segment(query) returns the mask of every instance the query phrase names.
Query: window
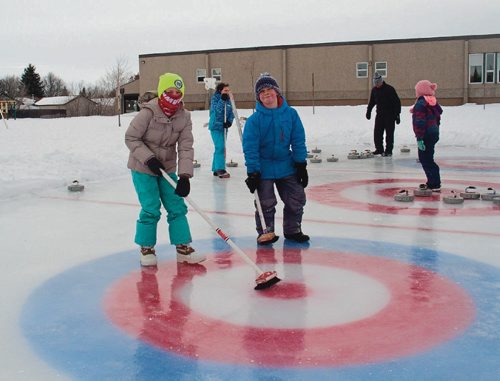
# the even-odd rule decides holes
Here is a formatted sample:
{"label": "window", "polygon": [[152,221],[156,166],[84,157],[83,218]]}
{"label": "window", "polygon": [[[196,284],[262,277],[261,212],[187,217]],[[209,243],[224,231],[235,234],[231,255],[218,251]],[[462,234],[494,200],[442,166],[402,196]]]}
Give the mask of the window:
{"label": "window", "polygon": [[212,78],[215,78],[217,82],[222,80],[221,69],[222,68],[212,68],[211,72],[212,74]]}
{"label": "window", "polygon": [[500,53],[497,53],[497,83],[500,83]]}
{"label": "window", "polygon": [[495,53],[486,53],[485,56],[485,83],[494,83],[495,81]]}
{"label": "window", "polygon": [[359,78],[367,78],[368,76],[368,63],[366,62],[360,62],[356,63],[356,77]]}
{"label": "window", "polygon": [[497,83],[500,83],[500,53],[497,53],[496,55],[496,59],[497,67],[496,65],[497,75]]}
{"label": "window", "polygon": [[375,62],[375,72],[378,72],[383,78],[387,77],[387,62]]}
{"label": "window", "polygon": [[469,54],[469,84],[478,84],[483,83],[483,54]]}
{"label": "window", "polygon": [[206,76],[207,70],[205,69],[196,69],[196,78],[198,83],[204,83],[204,80]]}

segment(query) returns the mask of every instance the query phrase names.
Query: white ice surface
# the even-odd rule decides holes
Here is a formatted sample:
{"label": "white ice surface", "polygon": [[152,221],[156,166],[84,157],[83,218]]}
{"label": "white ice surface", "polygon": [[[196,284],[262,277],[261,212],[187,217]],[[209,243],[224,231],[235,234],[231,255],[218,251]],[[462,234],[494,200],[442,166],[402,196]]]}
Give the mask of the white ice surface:
{"label": "white ice surface", "polygon": [[[117,127],[117,117],[93,117],[46,120],[42,119],[9,120],[7,130],[0,123],[0,236],[2,259],[0,332],[2,337],[0,380],[64,380],[69,378],[38,358],[25,339],[19,326],[20,311],[30,293],[44,281],[76,265],[134,248],[133,240],[136,220],[139,208],[126,165],[127,151],[123,141],[123,134],[133,115],[122,115],[122,127]],[[320,236],[384,241],[444,251],[500,267],[500,220],[498,215],[467,217],[397,215],[350,210],[340,207],[329,207],[310,200],[305,208],[304,231],[313,236]],[[422,171],[397,165],[400,145],[410,144],[414,156],[415,148],[407,107],[403,112],[401,125],[397,127],[394,159],[345,160],[348,150],[371,148],[372,122],[364,119],[364,107],[355,107],[317,107],[315,116],[310,108],[298,108],[307,131],[309,148],[321,147],[325,156],[333,153],[341,158],[340,163],[309,164],[310,186],[340,181],[385,178],[422,178]],[[207,112],[193,112],[196,157],[202,164],[192,181],[192,198],[198,202],[214,221],[232,236],[255,237],[252,198],[244,184],[245,172],[237,134],[234,129],[230,132],[228,157],[240,162],[239,167],[231,169],[232,178],[228,181],[215,180],[209,170],[212,147],[208,131],[202,127],[207,118]],[[440,144],[437,148],[437,156],[499,157],[500,143],[498,129],[500,105],[445,107]],[[444,182],[455,179],[500,182],[500,172],[480,173],[476,172],[442,171]],[[191,210],[189,217],[195,241],[214,237],[213,233],[200,217]],[[66,185],[76,178],[87,187],[83,193],[68,193]],[[159,244],[168,244],[166,229],[159,232]],[[241,110],[240,115],[248,115],[252,110]]]}

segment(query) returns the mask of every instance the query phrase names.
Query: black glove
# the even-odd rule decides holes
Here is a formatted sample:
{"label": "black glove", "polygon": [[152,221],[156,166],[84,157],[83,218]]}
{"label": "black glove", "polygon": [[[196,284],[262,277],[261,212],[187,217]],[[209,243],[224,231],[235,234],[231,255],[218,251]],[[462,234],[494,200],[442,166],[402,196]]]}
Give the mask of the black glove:
{"label": "black glove", "polygon": [[152,157],[146,161],[146,164],[152,172],[156,175],[161,177],[162,175],[162,173],[160,169],[165,169],[163,165],[156,157]]}
{"label": "black glove", "polygon": [[395,122],[398,126],[400,123],[400,115],[398,114],[395,119]]}
{"label": "black glove", "polygon": [[306,162],[302,163],[295,163],[296,173],[296,177],[299,183],[300,184],[305,188],[307,187],[308,183],[308,173],[306,168],[307,164]]}
{"label": "black glove", "polygon": [[232,122],[226,121],[228,122],[224,122],[223,125],[224,128],[230,128],[232,126]]}
{"label": "black glove", "polygon": [[371,111],[367,111],[366,114],[366,119],[370,120],[371,118]]}
{"label": "black glove", "polygon": [[180,175],[179,180],[178,178],[177,185],[174,193],[181,197],[186,197],[190,192],[190,186],[189,177],[184,175]]}
{"label": "black glove", "polygon": [[258,187],[260,183],[260,176],[261,176],[259,172],[253,172],[255,173],[248,174],[248,176],[245,182],[251,193],[254,193],[255,191]]}
{"label": "black glove", "polygon": [[222,93],[221,95],[221,99],[225,101],[229,100],[229,95],[226,93]]}

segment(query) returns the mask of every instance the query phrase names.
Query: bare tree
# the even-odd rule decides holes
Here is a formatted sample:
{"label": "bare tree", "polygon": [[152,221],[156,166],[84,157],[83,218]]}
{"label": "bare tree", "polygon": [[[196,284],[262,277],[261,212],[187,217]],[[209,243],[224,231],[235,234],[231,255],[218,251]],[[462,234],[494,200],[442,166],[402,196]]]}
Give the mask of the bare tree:
{"label": "bare tree", "polygon": [[5,94],[12,98],[18,98],[22,96],[23,91],[22,84],[19,77],[14,75],[10,76],[7,76],[1,79],[0,80],[0,93]]}
{"label": "bare tree", "polygon": [[70,83],[69,88],[69,94],[72,95],[77,95],[81,93],[83,89],[87,86],[83,81],[79,81],[81,82],[74,82]]}
{"label": "bare tree", "polygon": [[60,96],[68,95],[69,93],[65,83],[62,79],[57,77],[54,73],[50,72],[43,78],[43,82],[45,90],[45,94],[47,97]]}
{"label": "bare tree", "polygon": [[108,71],[100,83],[101,86],[111,93],[114,92],[115,98],[116,113],[121,114],[120,89],[121,86],[128,82],[131,77],[134,77],[134,74],[129,70],[127,58],[121,57],[116,59],[115,65],[110,69]]}

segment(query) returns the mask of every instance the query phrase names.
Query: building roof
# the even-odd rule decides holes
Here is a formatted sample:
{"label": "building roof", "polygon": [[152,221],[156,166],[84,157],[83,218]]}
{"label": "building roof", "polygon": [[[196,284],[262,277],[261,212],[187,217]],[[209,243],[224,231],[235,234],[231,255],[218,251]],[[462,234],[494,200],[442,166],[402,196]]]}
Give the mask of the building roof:
{"label": "building roof", "polygon": [[78,97],[79,96],[57,96],[55,97],[45,97],[36,102],[35,103],[36,106],[49,106],[60,105],[64,105],[68,103]]}
{"label": "building roof", "polygon": [[397,43],[419,42],[434,41],[465,40],[469,40],[489,38],[500,38],[500,34],[486,34],[484,35],[468,35],[456,36],[434,37],[409,38],[399,39],[372,40],[356,41],[323,42],[292,45],[283,45],[261,46],[254,47],[228,48],[206,50],[190,51],[183,51],[163,53],[158,53],[140,54],[139,58],[166,56],[200,54],[204,54],[228,52],[253,51],[258,50],[288,49],[293,48],[310,48],[326,46],[360,45],[374,44]]}

